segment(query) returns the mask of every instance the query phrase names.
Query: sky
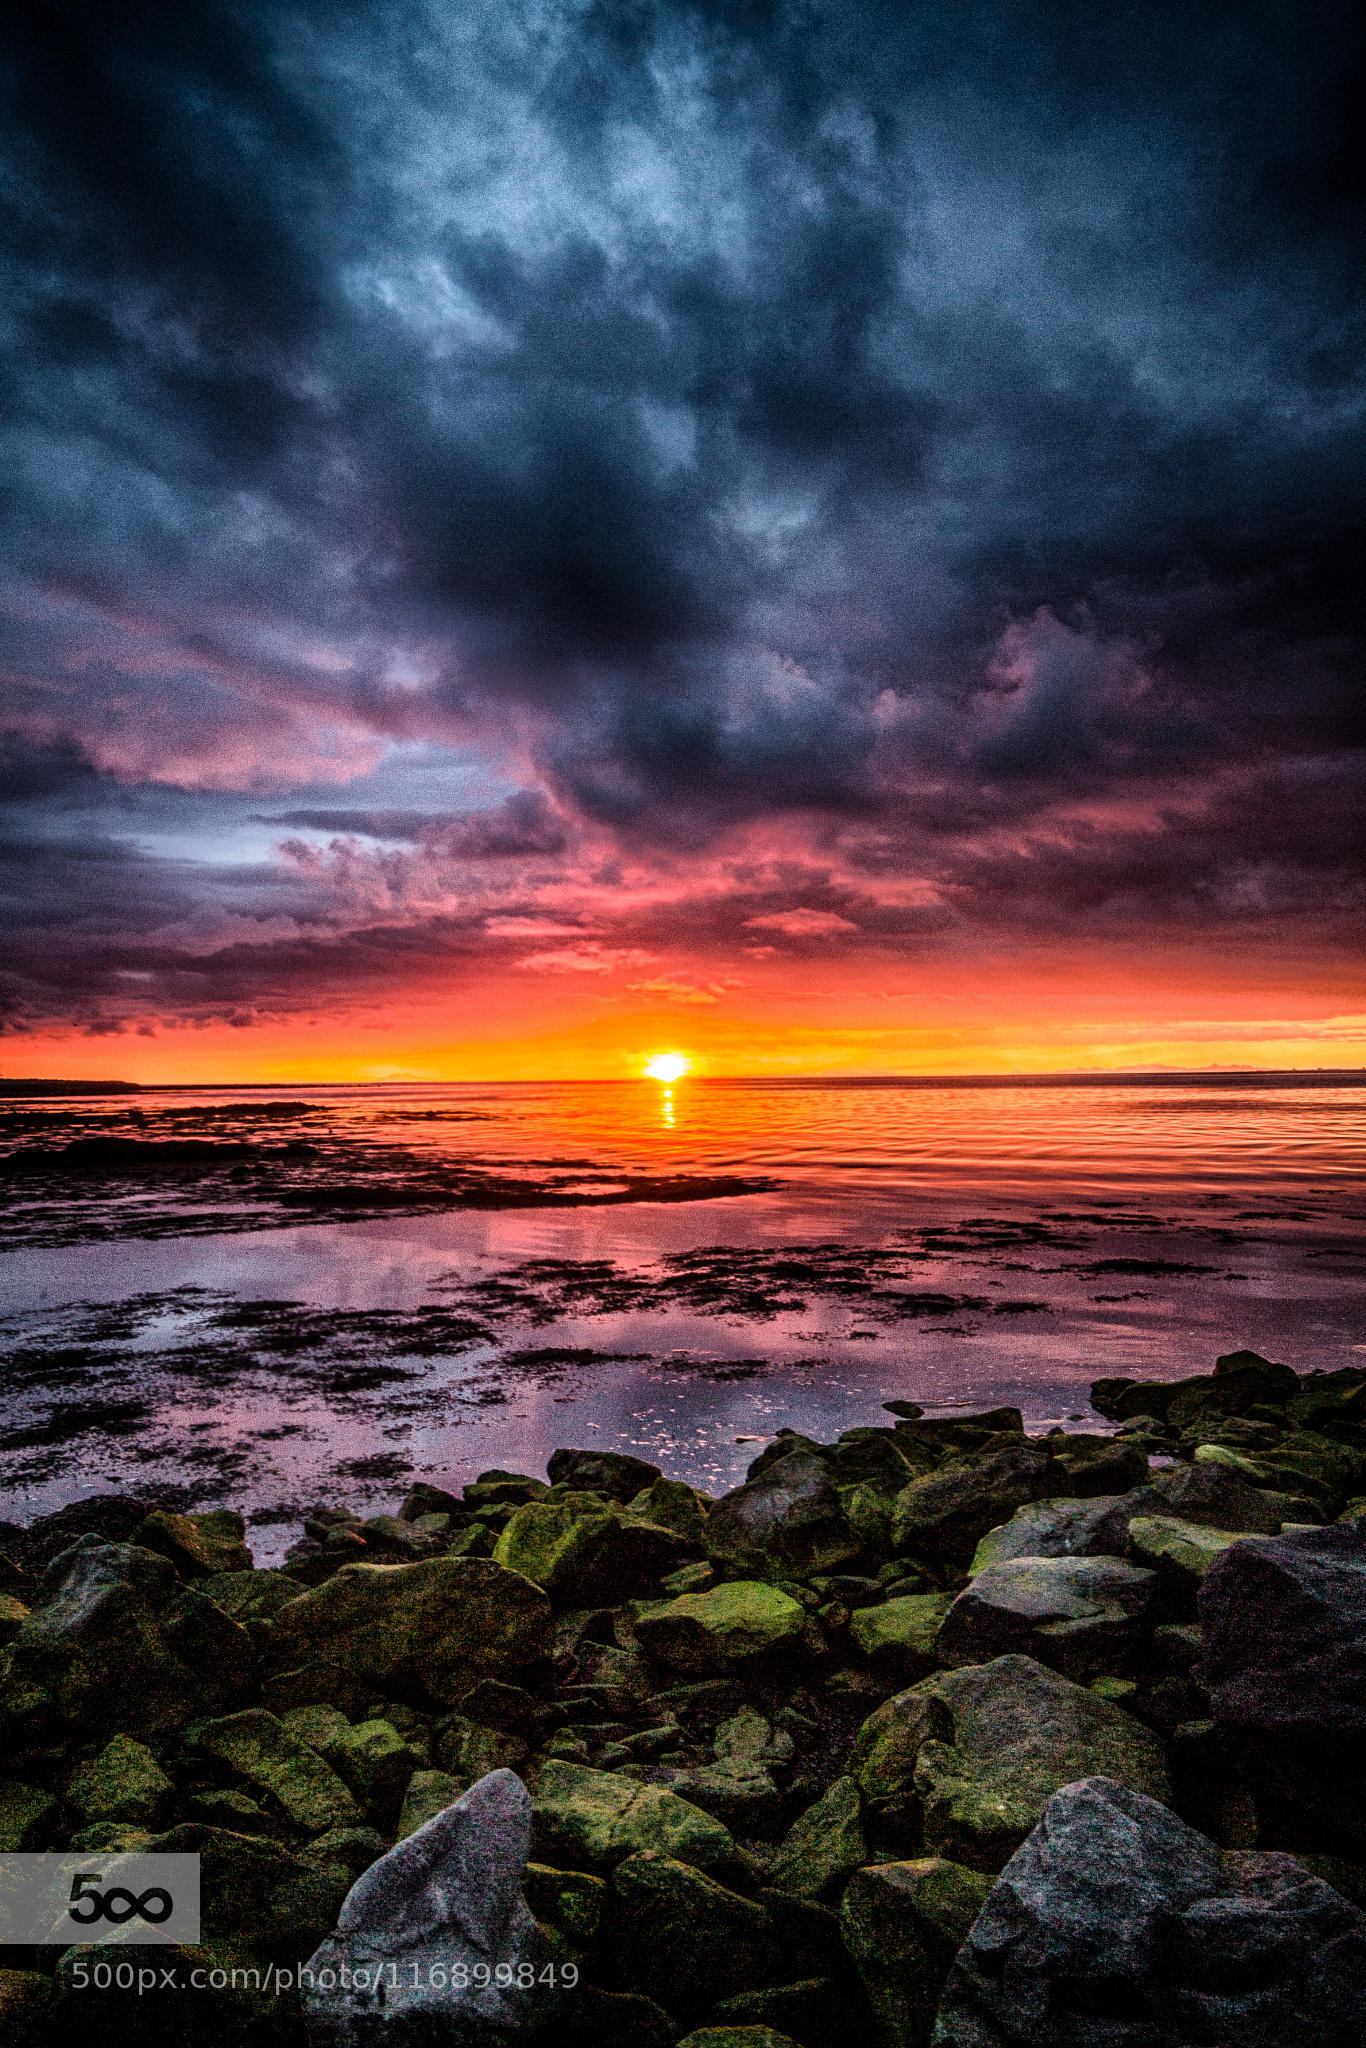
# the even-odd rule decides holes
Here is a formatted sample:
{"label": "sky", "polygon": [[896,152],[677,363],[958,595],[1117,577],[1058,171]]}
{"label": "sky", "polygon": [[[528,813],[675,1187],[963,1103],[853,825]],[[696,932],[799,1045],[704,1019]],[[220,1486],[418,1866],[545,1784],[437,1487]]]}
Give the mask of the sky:
{"label": "sky", "polygon": [[402,0],[34,6],[4,32],[0,599],[0,1072],[184,1080],[616,1077],[675,1047],[706,1073],[969,1072],[1175,1065],[1340,1067],[1366,1063],[1364,761],[1363,28],[1348,4],[1057,4]]}

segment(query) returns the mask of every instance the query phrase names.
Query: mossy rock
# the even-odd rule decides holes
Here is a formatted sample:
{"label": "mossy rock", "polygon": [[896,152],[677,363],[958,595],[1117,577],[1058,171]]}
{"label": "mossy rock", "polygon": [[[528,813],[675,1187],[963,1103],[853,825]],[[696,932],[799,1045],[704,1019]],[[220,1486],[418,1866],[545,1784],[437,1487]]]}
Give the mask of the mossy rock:
{"label": "mossy rock", "polygon": [[794,1597],[763,1581],[743,1580],[724,1583],[700,1594],[685,1594],[638,1617],[635,1634],[648,1653],[676,1669],[699,1673],[723,1671],[782,1650],[792,1650],[802,1641],[806,1620],[805,1609]]}
{"label": "mossy rock", "polygon": [[45,2048],[48,2041],[47,2022],[52,2000],[52,1981],[48,1976],[34,1971],[0,1968],[0,2037],[8,2048]]}
{"label": "mossy rock", "polygon": [[702,2027],[691,2032],[677,2043],[677,2048],[804,2048],[802,2043],[765,2025],[720,2025]]}
{"label": "mossy rock", "polygon": [[680,1565],[689,1545],[673,1531],[614,1508],[597,1506],[592,1496],[581,1495],[562,1502],[536,1501],[516,1508],[502,1531],[494,1551],[494,1561],[540,1585],[555,1601],[581,1605],[610,1604],[650,1591],[662,1574]]}
{"label": "mossy rock", "polygon": [[866,1862],[868,1853],[862,1825],[862,1801],[857,1783],[850,1777],[839,1778],[792,1826],[770,1865],[770,1881],[774,1887],[804,1899],[829,1901],[837,1897],[850,1873]]}
{"label": "mossy rock", "polygon": [[926,2048],[949,1967],[993,1886],[988,1876],[943,1858],[923,1858],[861,1868],[851,1876],[840,1907],[841,1930],[874,2016],[881,2048]]}
{"label": "mossy rock", "polygon": [[318,1753],[374,1815],[389,1817],[396,1812],[410,1778],[423,1762],[421,1754],[409,1746],[391,1723],[383,1718],[372,1718],[353,1724],[336,1710],[321,1706],[291,1711],[282,1718],[284,1727]]}
{"label": "mossy rock", "polygon": [[253,1709],[198,1724],[192,1734],[200,1752],[225,1766],[245,1783],[271,1796],[290,1823],[309,1836],[360,1822],[361,1810],[346,1784],[316,1750],[296,1736],[274,1715],[262,1709]]}
{"label": "mossy rock", "polygon": [[860,1608],[851,1615],[848,1633],[861,1655],[910,1676],[917,1665],[927,1670],[935,1660],[935,1643],[941,1626],[955,1598],[949,1592],[895,1597],[879,1605]]}
{"label": "mossy rock", "polygon": [[254,1561],[245,1541],[245,1524],[242,1515],[232,1510],[218,1510],[184,1515],[158,1508],[149,1513],[130,1539],[133,1543],[167,1557],[183,1578],[204,1578],[212,1575],[250,1571]]}
{"label": "mossy rock", "polygon": [[0,1781],[0,1854],[38,1850],[46,1847],[57,1817],[57,1803],[50,1793],[41,1788],[14,1780]]}
{"label": "mossy rock", "polygon": [[257,1570],[238,1570],[219,1572],[199,1581],[198,1590],[238,1621],[272,1620],[280,1608],[308,1591],[303,1582],[281,1570],[268,1568]]}
{"label": "mossy rock", "polygon": [[634,1855],[620,1863],[612,1874],[606,1945],[623,1988],[655,1997],[678,2019],[698,2014],[722,1998],[770,1980],[780,1966],[780,1951],[766,1910],[680,1860],[649,1853]]}
{"label": "mossy rock", "polygon": [[67,1796],[84,1823],[112,1820],[153,1827],[164,1822],[175,1800],[175,1786],[145,1745],[125,1735],[115,1736],[94,1760],[78,1769],[68,1787]]}
{"label": "mossy rock", "polygon": [[1197,1586],[1211,1567],[1233,1544],[1254,1539],[1249,1532],[1222,1530],[1163,1516],[1134,1517],[1129,1526],[1129,1543],[1134,1558],[1169,1580]]}
{"label": "mossy rock", "polygon": [[449,1705],[481,1677],[512,1679],[549,1653],[552,1615],[546,1593],[527,1578],[485,1559],[447,1557],[400,1565],[347,1564],[324,1583],[281,1608],[274,1621],[281,1661],[335,1673],[341,1696],[362,1683],[387,1696],[415,1690],[438,1704]]}
{"label": "mossy rock", "polygon": [[734,1839],[720,1822],[669,1791],[612,1773],[593,1770],[581,1765],[552,1758],[541,1767],[532,1792],[537,1859],[568,1867],[607,1870],[628,1856],[651,1849],[706,1871],[724,1867],[734,1859]]}
{"label": "mossy rock", "polygon": [[596,1955],[609,1886],[603,1878],[581,1871],[565,1871],[546,1864],[528,1862],[523,1877],[523,1894],[536,1920],[557,1930],[582,1959]]}
{"label": "mossy rock", "polygon": [[468,1787],[467,1783],[442,1770],[421,1768],[413,1772],[405,1789],[396,1828],[396,1839],[403,1839],[416,1832],[457,1800]]}
{"label": "mossy rock", "polygon": [[856,1739],[852,1774],[874,1810],[893,1814],[911,1794],[922,1811],[924,1844],[930,1852],[980,1870],[997,1870],[1037,1823],[1049,1796],[1085,1775],[1107,1775],[1164,1803],[1172,1796],[1164,1747],[1158,1736],[1120,1709],[1025,1656],[1007,1655],[982,1665],[936,1674],[881,1705],[865,1722]]}

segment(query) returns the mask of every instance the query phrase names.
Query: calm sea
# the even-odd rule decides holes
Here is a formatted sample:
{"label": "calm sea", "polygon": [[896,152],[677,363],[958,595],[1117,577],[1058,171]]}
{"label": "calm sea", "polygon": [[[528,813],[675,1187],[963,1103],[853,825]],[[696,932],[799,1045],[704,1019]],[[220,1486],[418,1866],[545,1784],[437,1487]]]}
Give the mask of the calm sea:
{"label": "calm sea", "polygon": [[[736,1481],[762,1440],[782,1426],[822,1435],[878,1419],[883,1400],[911,1397],[932,1411],[1019,1402],[1032,1425],[1085,1426],[1088,1382],[1103,1374],[1175,1377],[1245,1344],[1303,1369],[1359,1363],[1366,1352],[1366,1089],[1226,1076],[1179,1085],[951,1087],[879,1082],[711,1082],[189,1091],[31,1108],[17,1143],[81,1132],[230,1129],[233,1109],[287,1099],[302,1104],[297,1127],[359,1149],[381,1145],[529,1176],[582,1167],[585,1188],[610,1188],[612,1173],[766,1175],[771,1190],[720,1200],[478,1210],[146,1240],[119,1236],[119,1197],[98,1198],[101,1240],[0,1255],[4,1356],[0,1395],[0,1517],[20,1519],[97,1488],[161,1488],[189,1503],[235,1503],[257,1514],[257,1554],[268,1559],[293,1535],[286,1517],[316,1501],[387,1505],[413,1476],[458,1482],[491,1465],[538,1471],[557,1443],[630,1448],[714,1492]],[[291,1132],[291,1112],[270,1125],[272,1143]]]}

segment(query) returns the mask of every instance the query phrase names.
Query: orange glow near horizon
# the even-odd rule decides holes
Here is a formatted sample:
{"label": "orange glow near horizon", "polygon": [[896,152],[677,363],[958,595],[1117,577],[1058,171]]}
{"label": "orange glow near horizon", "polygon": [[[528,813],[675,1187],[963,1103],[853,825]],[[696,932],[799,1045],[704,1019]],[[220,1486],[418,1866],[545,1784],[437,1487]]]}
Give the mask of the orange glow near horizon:
{"label": "orange glow near horizon", "polygon": [[688,1061],[687,1073],[717,1078],[872,1073],[935,1075],[1209,1067],[1336,1069],[1366,1067],[1366,1009],[1357,962],[1320,963],[1312,980],[1294,957],[1251,969],[1236,957],[1148,960],[1077,952],[1066,958],[819,963],[793,958],[765,958],[709,1003],[689,1003],[686,1053],[678,1052],[678,1004],[587,975],[580,982],[488,973],[453,992],[429,985],[396,992],[389,1002],[353,1003],[324,1012],[229,1023],[132,1019],[121,1031],[92,1034],[69,1027],[11,1036],[0,1050],[0,1076],[127,1080],[147,1084],[323,1085],[330,1083],[554,1081],[669,1078],[657,1063],[669,1057]]}

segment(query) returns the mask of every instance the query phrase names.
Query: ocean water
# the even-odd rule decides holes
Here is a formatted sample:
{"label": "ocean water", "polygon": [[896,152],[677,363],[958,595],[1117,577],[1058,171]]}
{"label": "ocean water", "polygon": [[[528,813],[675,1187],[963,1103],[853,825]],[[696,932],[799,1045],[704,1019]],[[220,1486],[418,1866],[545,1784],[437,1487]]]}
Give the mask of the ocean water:
{"label": "ocean water", "polygon": [[[263,1562],[286,1546],[304,1507],[327,1500],[370,1510],[396,1500],[413,1477],[458,1483],[493,1465],[538,1472],[559,1443],[629,1449],[715,1493],[736,1482],[763,1441],[783,1426],[823,1436],[881,1418],[882,1401],[912,1397],[932,1413],[1018,1402],[1031,1426],[1093,1426],[1086,1390],[1101,1375],[1176,1377],[1246,1345],[1305,1370],[1360,1362],[1366,1351],[1366,1088],[1244,1075],[1129,1085],[959,1087],[839,1081],[208,1090],[6,1106],[0,1146],[53,1164],[4,1186],[12,1228],[0,1260],[0,1518],[22,1520],[84,1493],[127,1486],[183,1503],[243,1506]],[[374,1167],[395,1206],[339,1221],[289,1221],[253,1148],[276,1146],[282,1186],[295,1172],[293,1140],[314,1176]],[[186,1168],[174,1184],[68,1165],[90,1138],[235,1142],[209,1200]],[[496,1207],[403,1206],[413,1187],[452,1170]],[[756,1192],[688,1200],[690,1177],[759,1185]],[[643,1180],[667,1199],[617,1200]]]}

